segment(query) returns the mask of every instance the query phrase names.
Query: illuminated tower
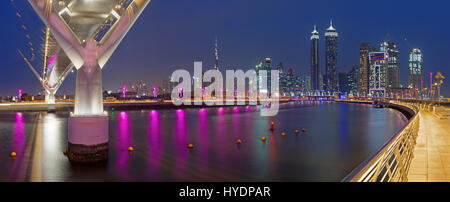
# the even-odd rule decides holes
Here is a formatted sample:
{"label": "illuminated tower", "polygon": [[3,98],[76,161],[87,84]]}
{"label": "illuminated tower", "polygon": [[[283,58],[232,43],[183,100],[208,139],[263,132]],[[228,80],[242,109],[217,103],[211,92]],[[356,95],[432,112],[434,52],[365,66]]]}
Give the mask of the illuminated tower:
{"label": "illuminated tower", "polygon": [[381,97],[386,95],[386,75],[387,61],[388,57],[387,52],[370,52],[369,55],[369,67],[370,65],[369,72],[369,94],[373,96],[377,96]]}
{"label": "illuminated tower", "polygon": [[387,60],[388,62],[386,71],[386,75],[387,79],[386,78],[387,86],[385,86],[389,89],[394,88],[399,88],[400,86],[400,74],[399,57],[399,53],[397,45],[393,42],[389,42],[383,42],[380,47],[380,51],[383,52],[387,52],[388,56]]}
{"label": "illuminated tower", "polygon": [[359,54],[359,95],[362,96],[367,96],[369,93],[369,77],[370,73],[369,58],[369,53],[377,50],[369,43],[364,43],[360,45]]}
{"label": "illuminated tower", "polygon": [[317,30],[315,25],[312,33],[310,38],[311,42],[311,56],[310,60],[311,64],[310,72],[311,76],[311,90],[320,90],[320,78],[319,59],[319,34]]}
{"label": "illuminated tower", "polygon": [[102,79],[102,70],[122,40],[151,0],[43,0],[28,0],[34,10],[49,28],[57,41],[77,70],[74,112],[70,117],[68,123],[68,133],[69,151],[68,155],[70,160],[83,162],[105,160],[108,156],[108,145],[109,133],[108,116],[103,110]]}
{"label": "illuminated tower", "polygon": [[422,93],[422,88],[421,90],[422,85],[423,73],[423,55],[420,49],[414,48],[409,53],[409,87],[415,89],[415,90],[419,90],[420,94]]}
{"label": "illuminated tower", "polygon": [[215,56],[215,63],[214,68],[215,70],[219,70],[219,60],[218,45],[218,39],[216,35],[215,46],[214,50]]}
{"label": "illuminated tower", "polygon": [[[257,75],[257,89],[261,96],[265,95],[269,96],[269,95],[271,91],[271,76],[272,64],[272,60],[270,57],[266,57],[260,61],[260,63],[255,66],[255,70]],[[261,75],[260,76],[259,71],[264,70],[267,72],[267,75]]]}
{"label": "illuminated tower", "polygon": [[324,80],[325,90],[332,92],[336,92],[338,89],[338,79],[337,66],[338,44],[338,34],[333,26],[332,21],[330,21],[330,27],[326,30],[325,34],[326,46],[326,69],[325,76]]}

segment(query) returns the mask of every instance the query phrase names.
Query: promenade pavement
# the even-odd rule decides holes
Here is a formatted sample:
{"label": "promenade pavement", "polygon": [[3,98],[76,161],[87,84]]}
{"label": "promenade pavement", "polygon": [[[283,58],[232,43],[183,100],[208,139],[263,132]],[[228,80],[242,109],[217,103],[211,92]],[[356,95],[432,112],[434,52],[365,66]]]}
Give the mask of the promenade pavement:
{"label": "promenade pavement", "polygon": [[450,119],[441,119],[433,113],[421,109],[420,116],[420,121],[419,132],[416,146],[414,152],[414,157],[411,163],[408,175],[408,182],[450,182]]}

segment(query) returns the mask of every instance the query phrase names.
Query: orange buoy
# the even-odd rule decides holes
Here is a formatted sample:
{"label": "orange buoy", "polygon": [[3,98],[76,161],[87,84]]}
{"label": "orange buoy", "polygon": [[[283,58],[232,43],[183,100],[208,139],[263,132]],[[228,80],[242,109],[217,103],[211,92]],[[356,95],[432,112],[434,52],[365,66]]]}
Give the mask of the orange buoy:
{"label": "orange buoy", "polygon": [[239,139],[235,142],[238,144],[242,144],[242,140]]}
{"label": "orange buoy", "polygon": [[295,133],[298,134],[299,132],[299,130],[295,130]]}
{"label": "orange buoy", "polygon": [[264,143],[266,141],[266,137],[263,136],[261,139]]}
{"label": "orange buoy", "polygon": [[287,134],[283,132],[283,133],[280,134],[283,136],[285,136]]}
{"label": "orange buoy", "polygon": [[131,145],[129,148],[128,146],[128,151],[131,152],[135,151],[134,150],[134,149]]}
{"label": "orange buoy", "polygon": [[65,155],[67,155],[67,150],[65,148],[63,151],[64,156]]}
{"label": "orange buoy", "polygon": [[14,152],[12,152],[11,155],[11,157],[16,157],[17,154]]}
{"label": "orange buoy", "polygon": [[194,145],[193,144],[189,144],[188,147],[189,149],[193,149],[194,147]]}

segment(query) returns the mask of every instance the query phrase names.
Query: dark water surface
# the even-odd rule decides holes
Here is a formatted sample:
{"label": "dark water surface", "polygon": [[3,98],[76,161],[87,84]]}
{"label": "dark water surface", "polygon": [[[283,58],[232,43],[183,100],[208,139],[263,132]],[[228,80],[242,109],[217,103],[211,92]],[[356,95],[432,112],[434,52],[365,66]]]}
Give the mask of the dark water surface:
{"label": "dark water surface", "polygon": [[[62,152],[67,146],[67,113],[50,114],[37,112],[13,113],[0,112],[0,181],[339,181],[363,161],[378,151],[384,143],[408,122],[401,113],[391,109],[376,109],[368,105],[324,102],[283,103],[278,115],[274,117],[261,117],[258,107],[241,107],[171,110],[118,111],[110,112],[110,128],[109,161],[103,165],[72,165]],[[308,132],[296,135],[294,131],[306,128]],[[269,130],[271,121],[275,121],[275,132]],[[18,154],[13,161],[9,154],[14,151]],[[131,154],[127,150],[130,145],[136,150]],[[187,149],[188,144],[194,144],[195,148],[191,150]],[[268,137],[266,142],[260,141],[263,136]],[[243,140],[241,145],[236,144],[237,139]],[[283,131],[287,136],[280,136]]]}

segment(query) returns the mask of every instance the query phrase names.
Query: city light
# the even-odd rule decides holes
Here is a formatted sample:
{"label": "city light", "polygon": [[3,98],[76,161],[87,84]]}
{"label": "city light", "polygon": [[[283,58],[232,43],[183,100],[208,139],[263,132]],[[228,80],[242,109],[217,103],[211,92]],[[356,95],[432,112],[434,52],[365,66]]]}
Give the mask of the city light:
{"label": "city light", "polygon": [[[143,0],[10,0],[3,15],[4,27],[2,35],[6,42],[0,47],[4,71],[0,80],[0,182],[70,182],[74,181],[101,182],[177,182],[166,184],[148,184],[143,199],[162,198],[169,201],[186,200],[250,200],[285,201],[278,197],[299,198],[299,194],[310,193],[314,186],[297,187],[296,182],[421,182],[450,181],[446,165],[450,165],[450,109],[449,86],[444,77],[449,71],[445,48],[450,44],[446,24],[450,16],[444,3],[438,4],[427,2],[415,3],[377,2],[378,7],[363,3],[345,3],[320,0],[309,3],[301,1],[243,1],[209,2],[181,1],[174,2]],[[100,193],[88,183],[74,189],[60,186],[51,192],[85,196],[90,189],[100,196],[116,196],[115,192]],[[319,187],[319,192],[328,193],[326,188]],[[436,30],[432,34],[425,32],[432,27]],[[217,182],[230,182],[216,187]],[[23,195],[27,190],[16,188]],[[335,198],[340,194],[325,194]],[[122,193],[136,193],[124,189]]]}

